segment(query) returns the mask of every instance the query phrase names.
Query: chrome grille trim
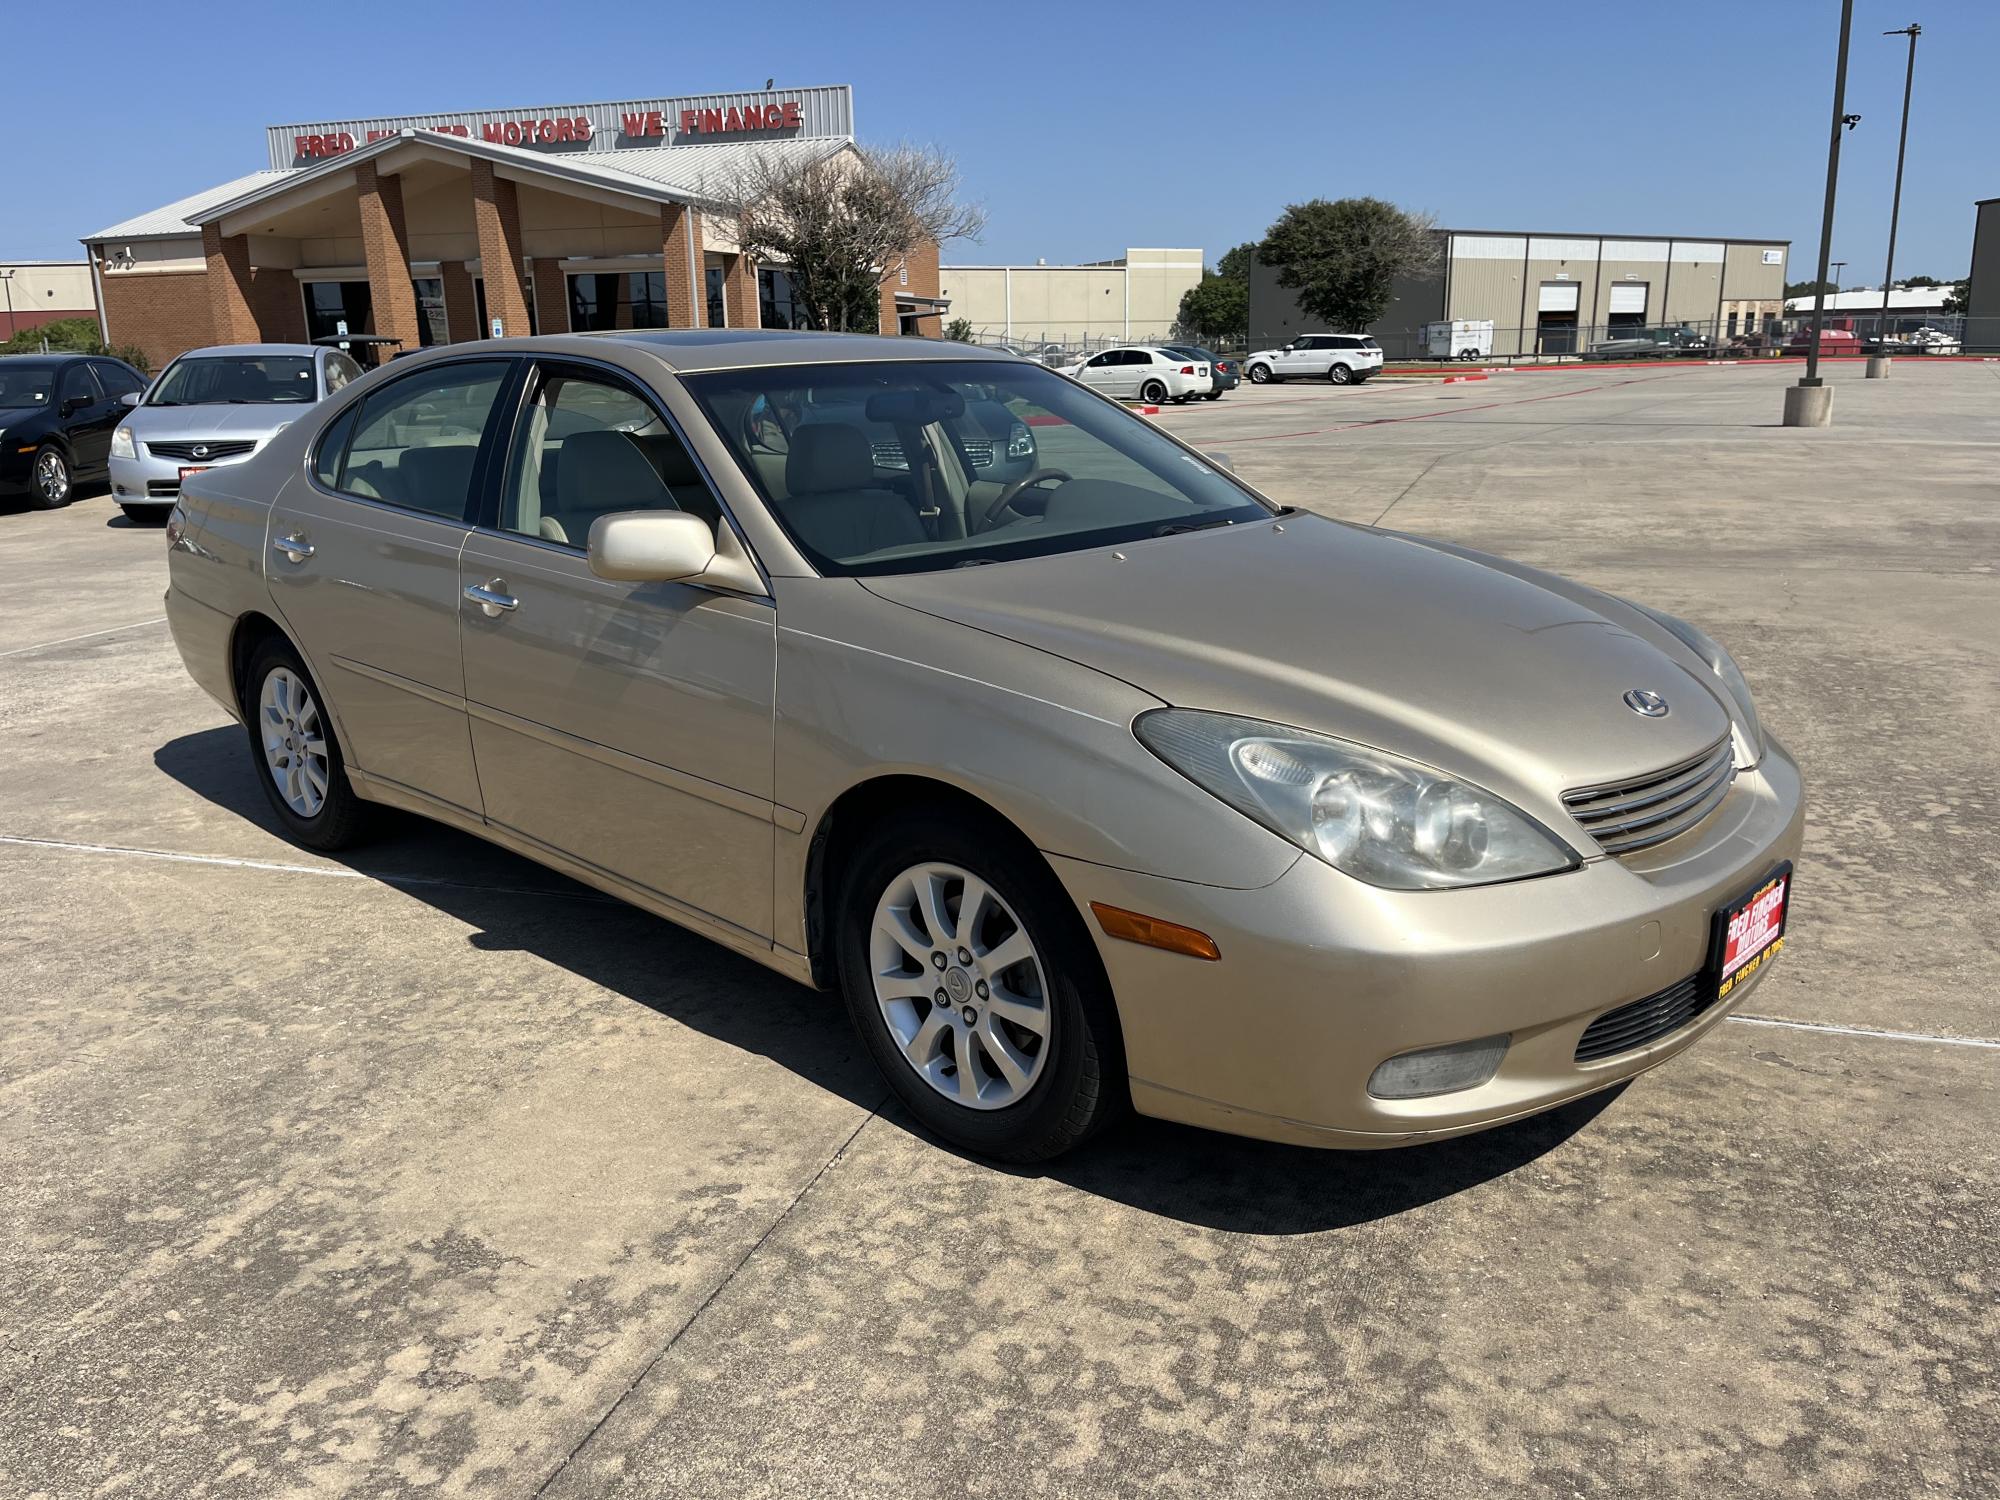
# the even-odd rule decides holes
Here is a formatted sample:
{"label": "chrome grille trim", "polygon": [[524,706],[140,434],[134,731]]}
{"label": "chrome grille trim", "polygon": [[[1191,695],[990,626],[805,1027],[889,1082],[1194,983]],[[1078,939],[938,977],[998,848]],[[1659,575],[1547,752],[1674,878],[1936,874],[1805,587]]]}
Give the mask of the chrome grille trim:
{"label": "chrome grille trim", "polygon": [[1679,836],[1706,818],[1725,797],[1734,779],[1734,747],[1727,735],[1698,755],[1651,773],[1620,782],[1572,790],[1562,794],[1566,809],[1607,854],[1632,854]]}
{"label": "chrome grille trim", "polygon": [[[146,445],[151,455],[190,463],[211,462],[247,455],[255,449],[257,440],[227,440],[147,441]],[[194,451],[198,446],[207,451],[198,457]]]}
{"label": "chrome grille trim", "polygon": [[[907,470],[908,464],[901,443],[893,440],[878,440],[871,444],[873,463],[878,469]],[[985,469],[993,466],[996,445],[992,440],[971,439],[962,443],[975,469]]]}
{"label": "chrome grille trim", "polygon": [[1698,973],[1654,994],[1599,1015],[1585,1028],[1575,1049],[1574,1060],[1579,1063],[1595,1062],[1643,1047],[1681,1029],[1703,1014],[1716,999],[1716,984],[1706,973]]}

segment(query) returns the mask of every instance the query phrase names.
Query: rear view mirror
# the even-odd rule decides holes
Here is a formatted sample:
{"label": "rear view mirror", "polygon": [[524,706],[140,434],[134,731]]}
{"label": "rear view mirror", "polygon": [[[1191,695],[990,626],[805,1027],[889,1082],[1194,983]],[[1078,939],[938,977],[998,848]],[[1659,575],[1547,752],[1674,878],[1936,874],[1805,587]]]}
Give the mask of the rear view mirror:
{"label": "rear view mirror", "polygon": [[1294,352],[1294,344],[1288,343],[1283,346],[1283,352]]}
{"label": "rear view mirror", "polygon": [[678,511],[638,511],[599,516],[590,527],[587,546],[587,560],[593,573],[610,581],[663,582],[697,578],[716,558],[715,536],[711,527],[698,516]]}

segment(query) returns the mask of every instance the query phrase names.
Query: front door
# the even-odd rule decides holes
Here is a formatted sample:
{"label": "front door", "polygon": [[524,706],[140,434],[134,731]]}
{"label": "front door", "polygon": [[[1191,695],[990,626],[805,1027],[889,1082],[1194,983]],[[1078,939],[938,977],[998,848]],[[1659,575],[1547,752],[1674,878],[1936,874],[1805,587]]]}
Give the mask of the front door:
{"label": "front door", "polygon": [[80,360],[64,366],[57,393],[64,434],[70,446],[72,478],[89,473],[99,473],[107,469],[111,434],[126,408],[108,397],[101,389],[88,364]]}
{"label": "front door", "polygon": [[338,722],[349,761],[361,772],[477,815],[481,805],[472,759],[459,648],[459,555],[496,425],[491,416],[517,365],[511,360],[489,358],[434,364],[378,387],[331,425],[311,457],[311,478],[297,476],[283,487],[270,517],[266,569],[274,601],[300,646]]}
{"label": "front door", "polygon": [[720,507],[676,432],[648,395],[622,375],[599,366],[550,362],[537,369],[509,450],[495,514],[467,540],[460,559],[465,687],[485,814],[492,823],[764,939],[772,933],[774,610],[770,602],[686,584],[613,582],[591,573],[585,550],[592,521],[602,514],[678,508],[723,526]]}

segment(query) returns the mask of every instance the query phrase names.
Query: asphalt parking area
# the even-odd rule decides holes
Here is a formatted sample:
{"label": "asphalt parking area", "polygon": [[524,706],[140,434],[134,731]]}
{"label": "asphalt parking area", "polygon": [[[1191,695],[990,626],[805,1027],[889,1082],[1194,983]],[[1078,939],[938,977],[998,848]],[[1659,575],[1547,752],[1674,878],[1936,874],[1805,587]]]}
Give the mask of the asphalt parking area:
{"label": "asphalt parking area", "polygon": [[1783,370],[1736,367],[1529,374],[1449,387],[1249,388],[1159,417],[1285,502],[1497,550],[1689,616],[1730,644],[1807,774],[1812,811],[1788,948],[1741,1018],[1616,1095],[1470,1140],[1388,1154],[1307,1153],[1138,1121],[1046,1172],[999,1171],[939,1148],[894,1112],[835,1006],[691,936],[477,842],[410,819],[344,862],[304,853],[277,837],[235,729],[184,676],[160,618],[164,545],[99,496],[52,515],[0,511],[0,861],[9,912],[0,944],[0,1495],[1097,1496],[1988,1496],[2000,1490],[2000,737],[2000,365],[1900,363],[1887,383],[1836,365],[1835,429],[1777,429]]}

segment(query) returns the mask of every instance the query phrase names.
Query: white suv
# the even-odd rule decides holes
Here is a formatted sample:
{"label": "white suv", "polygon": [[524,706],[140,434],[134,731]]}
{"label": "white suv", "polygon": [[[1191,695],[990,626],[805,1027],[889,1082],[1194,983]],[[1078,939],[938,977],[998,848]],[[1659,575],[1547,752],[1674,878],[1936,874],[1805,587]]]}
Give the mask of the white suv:
{"label": "white suv", "polygon": [[1067,365],[1058,371],[1108,396],[1147,402],[1184,401],[1207,394],[1214,386],[1209,365],[1151,346],[1129,346],[1106,350],[1079,363]]}
{"label": "white suv", "polygon": [[1302,377],[1326,378],[1335,384],[1359,384],[1381,371],[1385,356],[1374,338],[1363,335],[1329,334],[1307,334],[1277,350],[1258,351],[1249,355],[1245,363],[1249,380],[1257,384]]}

